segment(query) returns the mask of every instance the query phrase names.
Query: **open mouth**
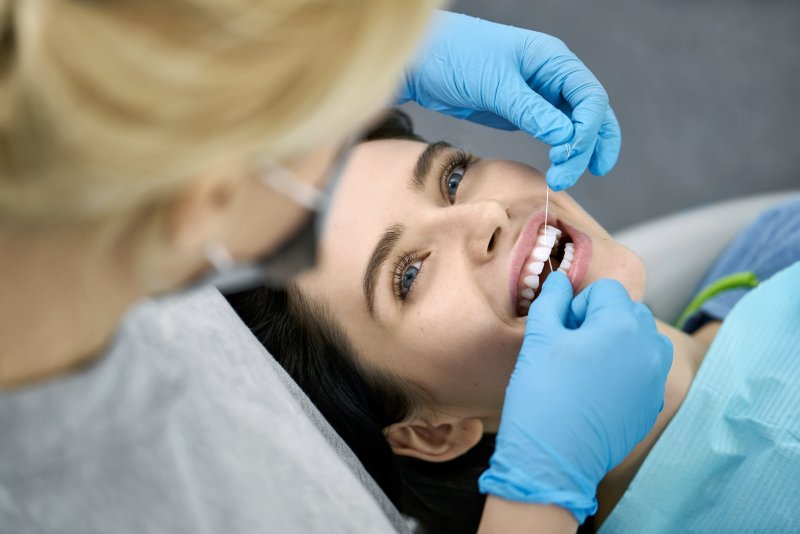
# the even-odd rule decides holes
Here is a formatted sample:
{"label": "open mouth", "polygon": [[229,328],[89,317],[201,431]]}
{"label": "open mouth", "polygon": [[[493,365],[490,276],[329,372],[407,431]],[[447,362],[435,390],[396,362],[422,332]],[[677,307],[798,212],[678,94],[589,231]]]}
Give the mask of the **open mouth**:
{"label": "open mouth", "polygon": [[553,221],[549,224],[542,224],[538,232],[533,248],[523,264],[517,280],[517,313],[521,316],[527,315],[530,305],[539,295],[543,284],[549,274],[554,271],[560,271],[565,274],[569,274],[575,257],[575,244],[571,236],[566,230],[559,227],[558,223]]}

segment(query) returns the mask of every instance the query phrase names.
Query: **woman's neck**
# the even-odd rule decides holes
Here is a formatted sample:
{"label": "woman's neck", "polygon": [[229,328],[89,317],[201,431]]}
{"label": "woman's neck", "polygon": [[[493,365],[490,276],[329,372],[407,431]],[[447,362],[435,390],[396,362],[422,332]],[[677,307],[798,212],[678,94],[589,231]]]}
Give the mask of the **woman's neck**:
{"label": "woman's neck", "polygon": [[4,250],[0,267],[0,389],[17,387],[63,374],[101,355],[127,308],[141,296],[132,291],[133,285],[121,266],[120,259],[109,253],[104,257],[91,254],[93,249],[81,235],[58,231],[21,233],[0,231],[0,250]]}
{"label": "woman's neck", "polygon": [[658,330],[670,339],[674,348],[673,362],[666,384],[664,406],[653,428],[644,439],[625,459],[621,464],[608,473],[598,488],[598,512],[596,518],[599,525],[608,516],[622,496],[648,454],[683,402],[717,330],[720,323],[711,323],[693,335],[689,335],[658,320]]}

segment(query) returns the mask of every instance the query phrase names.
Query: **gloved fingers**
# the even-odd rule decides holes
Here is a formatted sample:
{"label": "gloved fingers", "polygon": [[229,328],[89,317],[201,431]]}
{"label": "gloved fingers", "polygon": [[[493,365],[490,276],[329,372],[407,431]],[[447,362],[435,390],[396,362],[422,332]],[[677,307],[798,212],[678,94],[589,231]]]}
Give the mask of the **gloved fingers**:
{"label": "gloved fingers", "polygon": [[513,73],[514,78],[503,83],[498,90],[495,103],[495,110],[496,114],[512,123],[518,128],[535,138],[549,145],[555,145],[562,144],[574,136],[574,128],[570,119],[541,96],[527,84],[520,73]]}
{"label": "gloved fingers", "polygon": [[572,120],[576,127],[583,126],[583,133],[592,139],[596,137],[606,117],[606,112],[609,107],[609,98],[603,86],[585,65],[573,54],[571,58],[563,62],[569,62],[569,67],[565,65],[561,67],[565,73],[562,85],[562,96],[572,108]]}
{"label": "gloved fingers", "polygon": [[589,164],[589,171],[596,176],[602,176],[611,171],[618,159],[621,147],[621,129],[616,117],[610,105],[607,109],[605,117],[598,134],[597,144]]}
{"label": "gloved fingers", "polygon": [[573,300],[570,307],[570,315],[573,319],[575,328],[579,327],[584,322],[589,302],[590,296],[595,287],[596,283],[593,283],[578,294]]}
{"label": "gloved fingers", "polygon": [[[673,347],[672,343],[667,336],[658,333],[658,345],[659,362],[661,365],[661,369],[664,377],[666,377],[672,364]],[[658,332],[656,320],[651,311],[647,306],[642,303],[636,302],[634,305],[634,311],[641,327],[657,333]]]}
{"label": "gloved fingers", "polygon": [[623,313],[628,313],[633,302],[622,284],[612,279],[602,279],[595,282],[581,292],[573,301],[570,307],[570,312],[579,327],[586,321],[606,310],[612,315]]}
{"label": "gloved fingers", "polygon": [[651,310],[644,304],[640,302],[633,302],[634,312],[635,313],[639,322],[642,327],[649,328],[655,330],[656,328],[656,322]]}
{"label": "gloved fingers", "polygon": [[530,306],[526,326],[526,335],[533,332],[549,332],[554,328],[565,327],[573,296],[572,286],[565,274],[556,271],[547,276],[539,295]]}
{"label": "gloved fingers", "polygon": [[670,339],[666,335],[659,334],[659,338],[661,349],[659,352],[662,374],[663,377],[667,378],[673,362],[674,347]]}
{"label": "gloved fingers", "polygon": [[508,131],[515,131],[519,129],[516,125],[503,118],[491,111],[474,111],[460,118],[462,118],[469,121],[496,129]]}
{"label": "gloved fingers", "polygon": [[[658,389],[653,390],[660,392],[660,404],[658,414],[662,411],[664,404],[664,393],[670,369],[672,365],[674,349],[672,343],[665,335],[657,334],[658,338],[657,353],[657,361],[654,363],[657,374],[655,378],[659,380],[654,384]],[[653,421],[656,421],[654,416]]]}
{"label": "gloved fingers", "polygon": [[[605,120],[608,107],[608,96],[604,88],[596,78],[575,55],[569,52],[569,57],[561,57],[559,69],[566,73],[563,78],[562,96],[573,109],[571,116],[575,129],[574,137],[563,145],[553,147],[550,153],[552,165],[548,173],[548,181],[554,189],[560,190],[574,185],[588,165],[598,140],[598,133]],[[574,158],[581,164],[564,165]]]}
{"label": "gloved fingers", "polygon": [[[575,151],[570,153],[569,158],[560,163],[553,163],[546,173],[546,181],[553,191],[559,191],[567,189],[575,185],[589,164],[591,158],[595,148],[595,144],[593,139],[588,145],[582,138],[573,140],[574,148],[569,148],[568,151]],[[553,155],[562,153],[565,145],[561,145],[550,149],[551,162],[553,162]]]}
{"label": "gloved fingers", "polygon": [[[632,305],[634,314],[637,319],[639,329],[654,332],[658,332],[658,328],[656,320],[649,307],[640,302],[633,302]],[[666,341],[669,347],[671,347],[671,343],[667,337],[659,334],[660,338],[663,338],[662,341]]]}

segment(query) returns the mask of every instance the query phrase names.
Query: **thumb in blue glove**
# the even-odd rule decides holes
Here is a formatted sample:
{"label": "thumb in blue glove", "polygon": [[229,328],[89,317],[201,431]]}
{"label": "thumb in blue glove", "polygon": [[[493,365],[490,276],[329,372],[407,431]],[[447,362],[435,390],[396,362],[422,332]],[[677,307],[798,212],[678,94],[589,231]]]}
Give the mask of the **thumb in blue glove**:
{"label": "thumb in blue glove", "polygon": [[620,463],[651,429],[663,404],[665,383],[672,361],[672,344],[657,332],[652,315],[644,305],[633,301],[618,281],[600,280],[586,289],[573,301],[571,284],[561,272],[549,275],[539,296],[530,307],[523,345],[507,389],[494,453],[488,469],[479,480],[480,490],[510,500],[558,505],[570,510],[579,522],[596,511],[596,487],[607,472]]}

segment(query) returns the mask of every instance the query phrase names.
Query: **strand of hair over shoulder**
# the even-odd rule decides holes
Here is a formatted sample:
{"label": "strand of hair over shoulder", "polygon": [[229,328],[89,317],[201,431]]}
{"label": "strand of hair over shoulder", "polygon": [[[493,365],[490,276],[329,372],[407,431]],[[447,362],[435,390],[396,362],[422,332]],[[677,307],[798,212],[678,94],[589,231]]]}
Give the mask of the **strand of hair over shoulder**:
{"label": "strand of hair over shoulder", "polygon": [[14,28],[14,24],[13,15],[16,4],[16,0],[0,0],[0,46],[5,47],[7,43],[8,36],[13,34]]}
{"label": "strand of hair over shoulder", "polygon": [[6,82],[14,62],[16,43],[15,32],[14,11],[16,4],[16,0],[0,0],[0,129],[6,122],[8,113],[11,106],[6,88]]}
{"label": "strand of hair over shoulder", "polygon": [[18,6],[17,0],[0,0],[0,80],[5,78],[12,65],[16,47],[16,35],[17,29],[15,19],[15,12]]}

